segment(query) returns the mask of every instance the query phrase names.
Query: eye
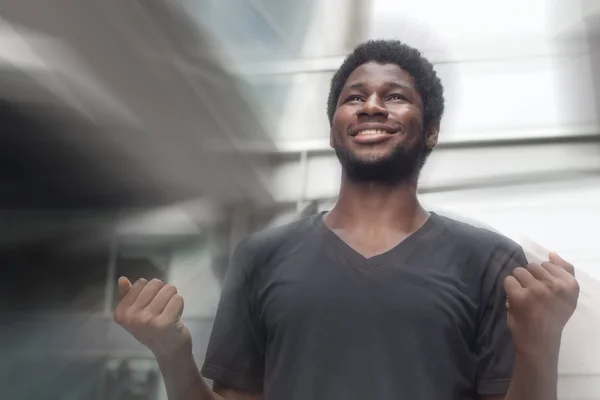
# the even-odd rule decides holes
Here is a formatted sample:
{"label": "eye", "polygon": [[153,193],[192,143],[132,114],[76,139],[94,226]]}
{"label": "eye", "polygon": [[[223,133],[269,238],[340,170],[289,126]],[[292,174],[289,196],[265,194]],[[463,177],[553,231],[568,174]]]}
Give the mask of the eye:
{"label": "eye", "polygon": [[401,100],[405,101],[407,100],[406,97],[400,94],[392,94],[387,98],[390,100]]}
{"label": "eye", "polygon": [[349,102],[362,101],[362,98],[360,96],[356,95],[352,95],[346,98],[346,102]]}

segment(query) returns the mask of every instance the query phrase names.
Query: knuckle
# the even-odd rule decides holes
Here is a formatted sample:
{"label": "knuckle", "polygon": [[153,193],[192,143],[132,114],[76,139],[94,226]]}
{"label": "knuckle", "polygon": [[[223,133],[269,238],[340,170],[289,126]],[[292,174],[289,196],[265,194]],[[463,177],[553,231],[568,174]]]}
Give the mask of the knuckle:
{"label": "knuckle", "polygon": [[554,286],[555,290],[558,294],[567,294],[573,290],[573,283],[569,281],[563,280],[558,280],[560,281],[556,281]]}
{"label": "knuckle", "polygon": [[133,310],[129,309],[128,309],[122,312],[122,319],[124,324],[130,324],[136,321],[136,314]]}
{"label": "knuckle", "polygon": [[152,317],[149,313],[145,312],[139,312],[135,313],[131,313],[130,320],[134,325],[139,326],[144,326],[148,325],[151,321]]}
{"label": "knuckle", "polygon": [[580,289],[579,283],[575,279],[571,279],[563,283],[563,291],[566,293],[579,293]]}
{"label": "knuckle", "polygon": [[154,328],[158,330],[162,330],[163,329],[168,325],[169,325],[169,321],[168,321],[163,317],[156,317],[151,321],[150,325]]}
{"label": "knuckle", "polygon": [[181,304],[183,308],[184,302],[184,300],[182,296],[178,294],[175,294],[174,296],[175,300],[181,303]]}
{"label": "knuckle", "polygon": [[559,293],[563,293],[568,291],[568,283],[564,281],[558,281],[554,283],[554,285],[555,291]]}
{"label": "knuckle", "polygon": [[172,284],[166,284],[164,287],[164,289],[174,294],[178,293],[177,292],[177,288]]}
{"label": "knuckle", "polygon": [[148,283],[146,279],[142,278],[139,278],[133,285],[134,287],[142,289],[146,287]]}
{"label": "knuckle", "polygon": [[114,321],[120,325],[124,323],[124,317],[122,312],[118,309],[116,309],[113,314],[113,317]]}
{"label": "knuckle", "polygon": [[518,267],[513,270],[513,274],[521,274],[527,271],[526,270],[524,267]]}
{"label": "knuckle", "polygon": [[534,297],[543,299],[548,297],[551,293],[551,291],[547,286],[542,283],[538,282],[531,287],[531,293]]}
{"label": "knuckle", "polygon": [[137,313],[133,310],[129,308],[122,311],[122,317],[124,321],[131,321],[135,319]]}
{"label": "knuckle", "polygon": [[150,284],[154,285],[158,285],[162,286],[163,284],[163,283],[160,279],[156,278],[155,278],[150,281]]}

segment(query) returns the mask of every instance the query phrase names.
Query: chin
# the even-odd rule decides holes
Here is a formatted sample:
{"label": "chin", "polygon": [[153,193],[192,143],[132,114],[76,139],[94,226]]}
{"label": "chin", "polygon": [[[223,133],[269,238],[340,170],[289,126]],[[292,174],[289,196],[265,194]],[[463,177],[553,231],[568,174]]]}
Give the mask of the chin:
{"label": "chin", "polygon": [[352,151],[346,148],[336,148],[336,153],[348,178],[355,181],[378,181],[384,183],[396,183],[412,179],[417,175],[423,163],[422,149],[413,148],[409,150],[400,147],[393,149],[381,149],[381,151],[373,151],[376,149],[363,149],[366,151]]}
{"label": "chin", "polygon": [[364,164],[377,164],[384,163],[390,161],[393,157],[393,152],[389,151],[381,152],[376,152],[370,151],[372,152],[356,152],[352,153],[353,158],[357,161]]}

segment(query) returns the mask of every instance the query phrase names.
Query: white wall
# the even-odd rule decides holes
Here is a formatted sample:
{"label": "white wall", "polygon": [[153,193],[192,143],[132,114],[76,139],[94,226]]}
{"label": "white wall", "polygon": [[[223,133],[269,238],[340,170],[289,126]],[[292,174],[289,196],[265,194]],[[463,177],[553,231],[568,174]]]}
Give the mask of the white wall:
{"label": "white wall", "polygon": [[[534,176],[547,179],[551,177],[564,178],[564,174],[575,174],[587,171],[591,172],[600,170],[600,150],[598,144],[582,143],[559,143],[534,146],[498,147],[467,149],[439,149],[434,151],[425,167],[421,177],[420,186],[425,189],[447,186],[477,184],[482,185],[494,183],[502,179],[515,179],[521,177]],[[337,158],[332,154],[308,156],[306,167],[294,160],[282,162],[274,173],[272,190],[277,201],[293,202],[300,198],[304,200],[327,199],[337,196],[340,179],[340,168]],[[306,187],[302,185],[305,167],[307,176]]]}
{"label": "white wall", "polygon": [[529,41],[548,42],[559,34],[571,31],[581,18],[580,2],[569,0],[511,0],[482,2],[478,0],[458,0],[451,2],[440,0],[426,0],[415,2],[408,0],[371,0],[372,10],[370,20],[371,36],[408,37],[418,46],[426,50],[455,52],[467,48],[481,49],[521,43]]}

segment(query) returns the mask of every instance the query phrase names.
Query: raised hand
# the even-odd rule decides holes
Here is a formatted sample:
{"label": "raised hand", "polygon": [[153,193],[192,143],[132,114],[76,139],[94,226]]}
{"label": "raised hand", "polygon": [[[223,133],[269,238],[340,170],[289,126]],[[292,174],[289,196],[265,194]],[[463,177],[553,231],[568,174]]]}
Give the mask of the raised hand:
{"label": "raised hand", "polygon": [[129,332],[140,342],[149,348],[157,358],[168,358],[182,352],[191,352],[191,337],[189,331],[180,320],[184,306],[183,298],[177,294],[177,290],[173,285],[165,284],[156,278],[148,282],[144,279],[140,279],[133,284],[126,277],[120,277],[118,283],[118,288],[120,300],[114,312],[114,320]]}
{"label": "raised hand", "polygon": [[539,264],[530,264],[524,268],[516,268],[511,276],[506,277],[504,284],[507,297],[508,325],[518,352],[534,355],[544,354],[553,349],[558,349],[563,329],[575,310],[579,293],[579,286],[575,278],[573,266],[554,253],[550,253],[549,261]]}

